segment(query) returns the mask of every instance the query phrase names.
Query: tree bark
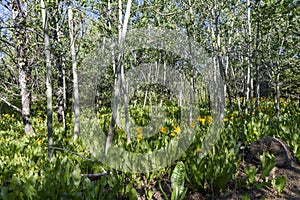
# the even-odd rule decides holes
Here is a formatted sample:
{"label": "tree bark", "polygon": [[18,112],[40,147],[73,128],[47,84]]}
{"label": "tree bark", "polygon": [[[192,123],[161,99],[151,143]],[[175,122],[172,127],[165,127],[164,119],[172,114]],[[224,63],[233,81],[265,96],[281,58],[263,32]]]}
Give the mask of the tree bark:
{"label": "tree bark", "polygon": [[[247,12],[248,30],[248,35],[249,39],[248,44],[248,59],[247,78],[247,102],[251,101],[250,102],[250,111],[251,121],[253,117],[252,113],[253,111],[253,85],[252,66],[252,41],[251,22],[251,15],[250,4],[250,0],[247,0]],[[248,111],[248,106],[247,104],[246,111]]]}
{"label": "tree bark", "polygon": [[120,83],[121,69],[123,64],[124,44],[126,36],[128,21],[130,16],[130,12],[132,1],[133,0],[128,0],[127,3],[125,16],[123,24],[122,31],[119,32],[119,49],[118,62],[116,72],[116,79],[117,79],[114,93],[113,112],[108,134],[106,142],[105,151],[105,155],[107,155],[109,149],[112,143],[113,135],[114,131],[114,127],[117,119],[118,101],[120,90]]}
{"label": "tree bark", "polygon": [[50,56],[50,40],[48,30],[48,20],[46,4],[44,0],[41,0],[42,19],[43,25],[44,40],[44,44],[45,50],[44,50],[46,66],[46,87],[47,107],[47,120],[48,140],[48,159],[51,160],[53,154],[53,150],[52,148],[53,144],[52,127],[52,70]]}
{"label": "tree bark", "polygon": [[32,67],[28,65],[28,60],[26,56],[26,52],[27,50],[26,46],[27,40],[26,28],[27,14],[27,6],[26,2],[22,4],[19,0],[13,2],[12,12],[13,14],[13,20],[16,39],[17,61],[17,66],[19,75],[18,78],[19,82],[21,99],[22,109],[22,118],[25,132],[27,136],[35,135],[35,133],[31,123],[30,114],[30,104],[31,98],[30,92],[28,89],[28,83],[31,78]]}
{"label": "tree bark", "polygon": [[74,140],[76,140],[78,138],[80,130],[80,117],[79,98],[79,87],[78,83],[77,66],[76,54],[75,47],[75,38],[73,20],[73,14],[72,7],[70,4],[68,7],[68,20],[69,28],[70,44],[70,48],[72,63],[73,83],[73,97],[74,103],[73,101],[75,119],[74,122]]}
{"label": "tree bark", "polygon": [[[65,121],[65,95],[65,74],[64,70],[63,65],[62,53],[60,49],[55,49],[56,64],[57,78],[57,89],[56,94],[57,98],[58,116],[58,122],[63,124],[64,129],[66,124]],[[58,22],[59,21],[59,17],[57,15],[56,20],[56,26],[54,38],[56,44],[60,44],[60,39],[61,34]],[[59,2],[60,1],[56,0],[57,12],[58,14],[59,12]],[[60,45],[58,46],[61,47]]]}

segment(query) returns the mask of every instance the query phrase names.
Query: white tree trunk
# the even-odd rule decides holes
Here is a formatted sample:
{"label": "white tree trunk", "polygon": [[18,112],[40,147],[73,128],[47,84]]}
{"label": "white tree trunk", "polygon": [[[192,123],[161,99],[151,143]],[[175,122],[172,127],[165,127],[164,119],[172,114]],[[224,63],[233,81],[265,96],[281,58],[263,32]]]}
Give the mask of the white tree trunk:
{"label": "white tree trunk", "polygon": [[48,140],[48,159],[51,160],[53,152],[52,145],[53,147],[52,127],[52,70],[50,56],[50,40],[48,32],[48,19],[46,5],[44,0],[41,0],[42,21],[43,25],[44,41],[44,46],[45,50],[44,50],[46,66],[46,87],[47,107],[47,120]]}
{"label": "white tree trunk", "polygon": [[35,135],[31,122],[30,117],[30,103],[31,99],[30,91],[28,91],[28,81],[30,81],[32,68],[28,65],[28,61],[26,57],[26,53],[27,49],[26,48],[27,36],[26,32],[25,27],[22,27],[24,23],[27,19],[27,6],[26,2],[23,3],[18,1],[14,1],[12,9],[14,28],[16,39],[17,47],[16,45],[17,57],[17,66],[19,74],[19,78],[18,76],[20,90],[22,109],[22,118],[25,132],[27,136]]}
{"label": "white tree trunk", "polygon": [[118,102],[121,86],[120,80],[122,66],[124,68],[123,63],[124,43],[125,41],[128,23],[130,15],[132,0],[128,0],[127,3],[125,16],[123,24],[122,30],[119,29],[119,49],[118,62],[116,72],[116,78],[117,80],[115,88],[114,95],[113,112],[108,134],[106,142],[105,151],[105,155],[107,154],[110,147],[112,143],[113,135],[114,131],[114,127],[117,120]]}
{"label": "white tree trunk", "polygon": [[[248,47],[248,58],[247,77],[247,94],[246,92],[247,99],[246,99],[248,103],[250,100],[250,112],[251,118],[252,120],[253,104],[253,86],[252,67],[252,41],[251,22],[251,13],[250,4],[250,0],[247,0],[247,12],[248,30],[249,44]],[[248,113],[248,104],[246,108],[246,113]]]}
{"label": "white tree trunk", "polygon": [[[63,60],[62,51],[59,49],[55,49],[56,64],[57,76],[57,89],[56,94],[57,98],[57,102],[58,112],[57,110],[58,116],[58,121],[59,123],[63,123],[63,127],[66,128],[65,115],[66,101],[65,74]],[[56,21],[56,26],[54,38],[54,42],[58,45],[58,44],[61,44],[60,38],[62,34],[59,23],[60,18],[58,14],[55,19]],[[57,13],[61,12],[59,10],[59,0],[56,0],[57,12]],[[60,48],[60,45],[59,46],[58,48]]]}
{"label": "white tree trunk", "polygon": [[74,123],[74,140],[76,140],[78,138],[80,130],[80,116],[79,97],[79,87],[78,83],[77,66],[76,56],[75,45],[74,24],[73,26],[73,15],[72,6],[69,5],[68,8],[68,20],[69,28],[70,44],[70,48],[72,63],[73,83],[73,97],[74,103],[73,101],[75,118]]}

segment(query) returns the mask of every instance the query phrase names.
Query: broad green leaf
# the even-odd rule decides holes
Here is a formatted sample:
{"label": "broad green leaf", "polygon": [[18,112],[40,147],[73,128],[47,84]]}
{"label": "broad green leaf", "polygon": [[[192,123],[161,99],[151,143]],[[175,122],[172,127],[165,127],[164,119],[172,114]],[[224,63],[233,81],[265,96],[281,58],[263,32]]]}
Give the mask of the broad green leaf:
{"label": "broad green leaf", "polygon": [[181,195],[183,195],[185,191],[184,184],[185,183],[186,171],[184,163],[181,161],[179,162],[178,162],[173,171],[171,176],[171,180],[172,196],[171,200],[179,199]]}
{"label": "broad green leaf", "polygon": [[77,188],[78,187],[81,181],[81,171],[79,165],[77,164],[74,171],[72,173],[72,178],[74,182],[74,184]]}
{"label": "broad green leaf", "polygon": [[284,176],[277,176],[276,179],[275,183],[275,187],[276,191],[280,194],[282,192],[286,185],[286,177]]}

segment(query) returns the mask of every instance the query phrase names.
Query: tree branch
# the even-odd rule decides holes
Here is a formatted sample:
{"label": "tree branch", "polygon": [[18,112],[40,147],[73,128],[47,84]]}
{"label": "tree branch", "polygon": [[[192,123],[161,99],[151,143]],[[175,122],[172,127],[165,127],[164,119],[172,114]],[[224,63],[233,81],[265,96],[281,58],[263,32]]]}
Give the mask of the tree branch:
{"label": "tree branch", "polygon": [[21,112],[21,109],[12,104],[4,98],[2,97],[0,97],[0,101],[1,100],[6,103],[6,104],[14,109],[19,112]]}

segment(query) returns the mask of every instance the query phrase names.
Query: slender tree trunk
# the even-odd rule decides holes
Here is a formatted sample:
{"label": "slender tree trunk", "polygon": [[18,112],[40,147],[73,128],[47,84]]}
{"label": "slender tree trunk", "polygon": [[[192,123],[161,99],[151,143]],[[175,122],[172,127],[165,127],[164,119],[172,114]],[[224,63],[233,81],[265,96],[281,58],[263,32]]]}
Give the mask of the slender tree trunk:
{"label": "slender tree trunk", "polygon": [[80,117],[79,98],[79,87],[78,83],[77,66],[76,54],[75,47],[75,37],[74,33],[73,16],[72,6],[70,4],[68,7],[68,22],[69,26],[70,44],[70,49],[72,61],[73,84],[73,95],[74,103],[73,101],[74,107],[74,112],[75,116],[74,125],[74,140],[76,140],[78,138],[80,130]]}
{"label": "slender tree trunk", "polygon": [[44,44],[45,50],[44,50],[46,66],[46,87],[47,107],[47,120],[48,140],[48,159],[51,160],[53,152],[52,145],[53,147],[52,127],[52,70],[50,56],[50,40],[48,30],[48,21],[47,10],[46,5],[44,0],[41,0],[42,19],[43,25],[44,40]]}
{"label": "slender tree trunk", "polygon": [[232,65],[231,64],[230,70],[231,68],[231,75],[232,77],[235,90],[235,97],[238,103],[238,110],[240,114],[242,112],[241,105],[240,96],[239,91],[240,93],[240,88],[238,88],[237,82],[236,78],[237,80],[237,78]]}
{"label": "slender tree trunk", "polygon": [[[189,12],[189,17],[187,17],[188,24],[186,26],[187,31],[189,40],[189,52],[191,57],[190,60],[191,66],[192,64],[190,77],[189,100],[189,115],[188,122],[189,126],[192,122],[193,116],[193,99],[195,99],[194,96],[194,77],[195,73],[194,66],[196,63],[192,62],[194,61],[194,53],[192,49],[191,39],[195,39],[191,36],[193,36],[193,28],[195,27],[190,27],[190,24],[194,24],[192,16],[193,16],[193,11],[192,7],[190,7]],[[191,1],[189,0],[189,5],[191,5]]]}
{"label": "slender tree trunk", "polygon": [[124,104],[125,120],[126,130],[127,140],[128,144],[131,140],[130,127],[129,115],[128,100],[127,92],[128,94],[127,83],[125,77],[124,67],[124,63],[121,67],[121,74],[122,90],[124,98]]}
{"label": "slender tree trunk", "polygon": [[115,123],[116,123],[117,118],[118,102],[120,90],[120,84],[121,69],[123,64],[124,44],[126,36],[128,22],[129,20],[132,1],[133,0],[128,0],[127,3],[125,16],[123,26],[119,36],[119,49],[118,62],[116,72],[116,76],[117,80],[115,89],[114,93],[113,112],[108,134],[106,142],[105,151],[105,155],[107,155],[108,151],[111,146],[113,137]]}
{"label": "slender tree trunk", "polygon": [[[276,81],[275,85],[276,89],[276,107],[275,105],[276,109],[276,115],[279,120],[280,116],[280,84],[279,86],[280,82],[280,71],[279,69],[277,73],[276,76]],[[277,67],[279,68],[279,66]]]}
{"label": "slender tree trunk", "polygon": [[224,87],[220,89],[218,88],[224,83],[225,77],[224,79],[225,73],[221,56],[221,42],[219,26],[219,13],[217,5],[217,1],[214,1],[214,5],[212,10],[211,12],[212,20],[211,22],[212,26],[210,27],[211,31],[211,35],[212,41],[217,41],[212,43],[213,55],[212,54],[213,62],[213,78],[212,76],[213,84],[213,88],[212,86],[213,94],[213,99],[214,107],[213,105],[214,111],[220,116],[218,116],[221,121],[224,117],[225,99],[223,98],[225,98],[224,94],[226,87]]}
{"label": "slender tree trunk", "polygon": [[[248,52],[248,60],[247,77],[247,101],[250,101],[250,114],[252,120],[253,104],[253,85],[252,68],[252,40],[251,23],[251,13],[250,4],[250,0],[247,0],[247,11],[248,29],[248,35],[249,39]],[[248,111],[248,107],[247,105],[247,109]]]}
{"label": "slender tree trunk", "polygon": [[[56,64],[57,78],[57,89],[56,94],[57,98],[58,116],[58,122],[63,124],[64,129],[66,124],[65,121],[65,97],[64,99],[65,91],[65,85],[64,87],[65,81],[65,75],[64,71],[63,66],[62,54],[60,49],[55,49]],[[57,14],[56,21],[56,26],[54,38],[56,44],[60,44],[60,37],[61,35],[59,26],[58,21],[59,23],[59,18]],[[60,1],[56,0],[57,12],[58,14],[59,12],[59,2]]]}
{"label": "slender tree trunk", "polygon": [[[232,112],[233,111],[232,98],[231,90],[229,89],[231,89],[228,84],[230,80],[229,79],[231,78],[227,78],[231,76],[228,75],[229,65],[230,64],[229,53],[231,52],[227,51],[226,61],[224,77],[225,77],[225,81],[224,85],[225,89],[224,89],[225,91],[227,87],[227,91],[229,102],[230,111]],[[228,47],[231,47],[232,43],[232,35],[231,37],[233,30],[234,22],[234,18],[230,26],[230,32],[229,36],[230,34],[228,41]],[[226,94],[225,92],[224,94]]]}
{"label": "slender tree trunk", "polygon": [[25,132],[27,136],[35,135],[31,122],[30,117],[30,104],[31,98],[30,92],[28,89],[28,83],[31,78],[31,73],[32,69],[29,65],[26,57],[26,53],[27,49],[26,50],[27,40],[26,28],[27,12],[27,3],[23,3],[18,0],[13,2],[13,6],[12,10],[13,14],[13,20],[16,39],[17,61],[17,66],[19,74],[19,83],[22,107],[22,118]]}
{"label": "slender tree trunk", "polygon": [[61,55],[59,52],[56,55],[56,61],[57,79],[57,94],[56,92],[57,97],[58,115],[58,121],[59,123],[63,123],[64,128],[65,126],[65,96],[64,98],[65,92],[65,88],[64,84],[65,76]]}
{"label": "slender tree trunk", "polygon": [[[123,93],[124,99],[124,104],[125,122],[126,130],[125,130],[127,137],[127,142],[129,143],[131,140],[130,126],[129,115],[128,101],[127,90],[127,83],[125,77],[125,67],[123,62],[121,62],[121,85]],[[123,18],[122,11],[122,0],[119,0],[119,44],[121,43],[122,37],[122,29],[125,27],[121,27],[122,21],[122,16]]]}
{"label": "slender tree trunk", "polygon": [[256,80],[256,100],[255,104],[256,110],[256,115],[258,114],[257,111],[258,106],[259,108],[260,94],[260,68],[258,62],[258,54],[257,56],[259,46],[260,36],[259,38],[260,30],[260,22],[257,22],[257,27],[256,40],[255,61]]}

